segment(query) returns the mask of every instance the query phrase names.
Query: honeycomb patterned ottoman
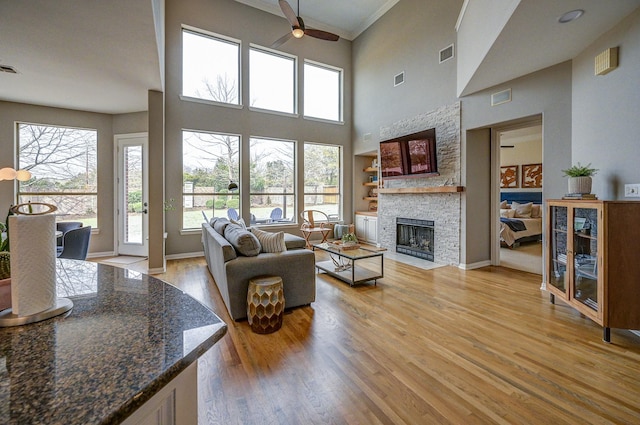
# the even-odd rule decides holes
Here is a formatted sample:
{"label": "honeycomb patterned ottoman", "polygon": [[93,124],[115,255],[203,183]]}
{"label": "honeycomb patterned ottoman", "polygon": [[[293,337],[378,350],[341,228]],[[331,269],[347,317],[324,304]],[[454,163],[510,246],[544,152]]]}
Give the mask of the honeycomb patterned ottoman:
{"label": "honeycomb patterned ottoman", "polygon": [[253,332],[261,334],[268,334],[277,331],[282,326],[285,303],[282,279],[278,276],[261,276],[250,279],[247,296],[247,314],[248,322]]}

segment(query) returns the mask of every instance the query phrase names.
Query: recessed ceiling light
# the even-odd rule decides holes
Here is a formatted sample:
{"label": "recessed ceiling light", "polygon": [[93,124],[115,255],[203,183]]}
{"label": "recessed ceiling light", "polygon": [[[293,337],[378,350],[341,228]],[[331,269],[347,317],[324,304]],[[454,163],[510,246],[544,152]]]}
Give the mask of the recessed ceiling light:
{"label": "recessed ceiling light", "polygon": [[565,13],[561,16],[558,18],[558,22],[562,23],[566,23],[571,22],[579,18],[584,14],[584,10],[578,9],[577,10],[573,10]]}

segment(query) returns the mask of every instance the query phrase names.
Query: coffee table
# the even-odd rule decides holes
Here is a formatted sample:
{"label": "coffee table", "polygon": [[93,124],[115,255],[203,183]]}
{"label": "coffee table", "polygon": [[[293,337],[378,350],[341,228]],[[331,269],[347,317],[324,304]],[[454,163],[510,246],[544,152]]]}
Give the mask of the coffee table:
{"label": "coffee table", "polygon": [[[335,247],[328,243],[320,243],[312,246],[314,251],[318,249],[329,253],[331,260],[317,262],[315,266],[318,272],[323,271],[330,275],[348,283],[352,286],[355,284],[373,280],[376,285],[378,279],[383,277],[384,268],[383,259],[383,251],[377,251],[371,250],[361,247],[357,249],[349,249],[347,250]],[[379,265],[375,271],[361,266],[356,263],[357,261],[372,258],[379,258]]]}

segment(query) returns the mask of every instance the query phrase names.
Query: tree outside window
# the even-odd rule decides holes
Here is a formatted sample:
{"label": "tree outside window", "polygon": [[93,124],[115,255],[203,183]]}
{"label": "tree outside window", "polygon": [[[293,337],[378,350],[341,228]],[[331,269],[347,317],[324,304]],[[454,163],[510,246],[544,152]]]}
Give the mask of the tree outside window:
{"label": "tree outside window", "polygon": [[306,143],[304,145],[304,209],[310,209],[321,210],[327,214],[330,219],[339,220],[341,215],[341,146]]}
{"label": "tree outside window", "polygon": [[183,80],[182,95],[190,97],[222,103],[239,105],[240,101],[240,68],[239,64],[240,44],[237,42],[183,29]]}
{"label": "tree outside window", "polygon": [[235,214],[239,214],[239,191],[229,192],[228,187],[231,181],[239,183],[239,158],[240,136],[234,135],[188,131],[183,131],[183,229],[200,228],[203,219],[202,212],[206,214],[208,218],[217,217],[228,217],[238,218]]}
{"label": "tree outside window", "polygon": [[250,211],[252,224],[274,224],[292,222],[296,222],[295,199],[295,178],[296,174],[295,151],[295,142],[269,139],[251,138],[250,143]]}
{"label": "tree outside window", "polygon": [[80,221],[93,227],[97,227],[97,130],[19,123],[17,144],[18,158],[18,168],[29,170],[32,174],[32,179],[18,184],[18,203],[37,202],[47,203],[57,206],[58,219],[68,221]]}

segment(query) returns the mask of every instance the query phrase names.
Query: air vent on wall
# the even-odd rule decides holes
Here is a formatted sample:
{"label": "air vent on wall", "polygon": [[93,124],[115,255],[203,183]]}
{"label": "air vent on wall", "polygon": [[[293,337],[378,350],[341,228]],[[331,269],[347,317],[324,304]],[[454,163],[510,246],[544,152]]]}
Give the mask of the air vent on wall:
{"label": "air vent on wall", "polygon": [[511,101],[511,88],[495,93],[494,92],[491,96],[491,106],[494,106],[509,102]]}
{"label": "air vent on wall", "polygon": [[439,63],[442,63],[454,57],[454,44],[451,44],[451,45],[439,51]]}
{"label": "air vent on wall", "polygon": [[17,74],[17,70],[14,67],[6,65],[0,65],[0,72],[3,72]]}
{"label": "air vent on wall", "polygon": [[405,75],[404,71],[394,76],[394,87],[399,85],[403,83],[405,79]]}
{"label": "air vent on wall", "polygon": [[595,75],[605,75],[615,69],[618,65],[618,47],[612,47],[614,48],[609,48],[604,51],[595,57]]}

